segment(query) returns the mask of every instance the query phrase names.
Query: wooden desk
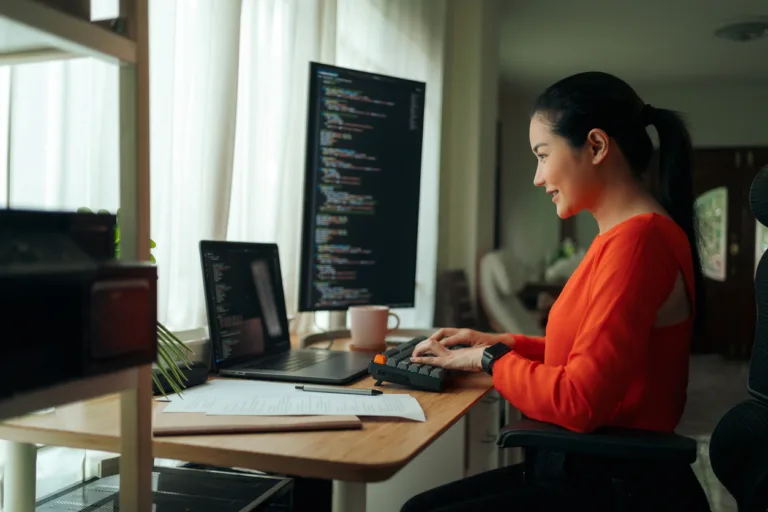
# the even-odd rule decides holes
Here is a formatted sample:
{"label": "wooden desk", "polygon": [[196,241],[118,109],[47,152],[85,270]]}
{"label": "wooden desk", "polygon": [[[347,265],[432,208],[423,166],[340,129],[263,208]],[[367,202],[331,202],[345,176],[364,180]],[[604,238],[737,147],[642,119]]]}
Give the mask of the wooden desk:
{"label": "wooden desk", "polygon": [[[365,510],[365,483],[382,481],[391,477],[459,419],[493,387],[490,376],[479,373],[456,379],[444,394],[409,390],[387,385],[381,388],[388,393],[409,393],[419,401],[426,415],[426,422],[381,418],[363,418],[363,430],[271,433],[236,435],[161,437],[153,439],[153,456],[201,463],[241,467],[270,472],[334,480],[334,510],[361,512]],[[119,395],[108,396],[61,407],[50,413],[26,416],[0,424],[0,438],[21,443],[39,443],[120,452]],[[368,376],[351,387],[374,387],[374,381]],[[345,348],[347,341],[339,340],[333,346],[337,349]]]}

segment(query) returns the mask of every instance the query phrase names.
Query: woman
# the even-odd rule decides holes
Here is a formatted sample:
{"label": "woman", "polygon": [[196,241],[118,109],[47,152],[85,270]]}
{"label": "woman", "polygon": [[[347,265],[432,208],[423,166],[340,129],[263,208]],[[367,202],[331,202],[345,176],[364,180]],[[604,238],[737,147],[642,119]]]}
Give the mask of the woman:
{"label": "woman", "polygon": [[[552,197],[559,217],[566,218],[586,209],[594,216],[600,231],[551,310],[545,338],[512,334],[489,334],[466,330],[443,329],[416,347],[411,360],[451,369],[491,372],[496,390],[527,417],[581,432],[612,426],[672,432],[681,418],[686,398],[690,341],[694,332],[700,276],[690,159],[691,143],[684,123],[675,112],[646,105],[629,85],[608,73],[590,72],[567,77],[546,89],[536,102],[530,125],[530,146],[538,161],[534,183]],[[611,479],[597,476],[584,459],[572,455],[550,454],[537,459],[537,485],[523,483],[521,466],[511,466],[449,484],[414,497],[403,511],[550,510],[570,508],[597,510],[613,508]],[[677,476],[654,488],[660,505],[682,510],[709,509],[689,466],[677,468]],[[653,149],[646,127],[656,128],[660,143],[660,169],[648,176]],[[471,347],[450,351],[447,347],[459,344]],[[673,504],[675,496],[690,500]],[[689,486],[689,493],[681,492],[680,485]]]}

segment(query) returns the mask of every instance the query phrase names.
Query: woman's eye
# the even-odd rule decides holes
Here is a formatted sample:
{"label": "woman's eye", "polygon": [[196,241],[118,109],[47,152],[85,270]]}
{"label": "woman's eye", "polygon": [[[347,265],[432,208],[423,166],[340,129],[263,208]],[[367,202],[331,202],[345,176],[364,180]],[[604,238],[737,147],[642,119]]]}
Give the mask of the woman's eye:
{"label": "woman's eye", "polygon": [[542,155],[541,154],[537,155],[537,156],[540,161],[544,161],[543,160],[546,156],[547,155]]}

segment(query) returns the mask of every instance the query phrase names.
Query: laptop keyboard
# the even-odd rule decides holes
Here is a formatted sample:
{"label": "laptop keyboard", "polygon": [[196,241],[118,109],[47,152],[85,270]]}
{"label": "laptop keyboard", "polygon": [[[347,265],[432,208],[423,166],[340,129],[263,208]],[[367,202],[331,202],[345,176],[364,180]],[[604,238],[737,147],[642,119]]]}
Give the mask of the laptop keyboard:
{"label": "laptop keyboard", "polygon": [[339,354],[330,351],[310,350],[292,351],[265,360],[248,363],[239,368],[265,370],[296,371],[321,362]]}

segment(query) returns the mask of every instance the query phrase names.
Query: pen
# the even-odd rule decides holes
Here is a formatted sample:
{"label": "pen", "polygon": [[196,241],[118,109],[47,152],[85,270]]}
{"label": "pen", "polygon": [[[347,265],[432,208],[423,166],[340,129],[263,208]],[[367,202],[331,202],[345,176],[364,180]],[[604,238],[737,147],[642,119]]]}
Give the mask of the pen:
{"label": "pen", "polygon": [[370,389],[335,387],[316,386],[308,385],[296,385],[295,389],[310,392],[317,392],[332,393],[356,395],[361,395],[370,396],[381,395],[383,392],[379,390]]}

